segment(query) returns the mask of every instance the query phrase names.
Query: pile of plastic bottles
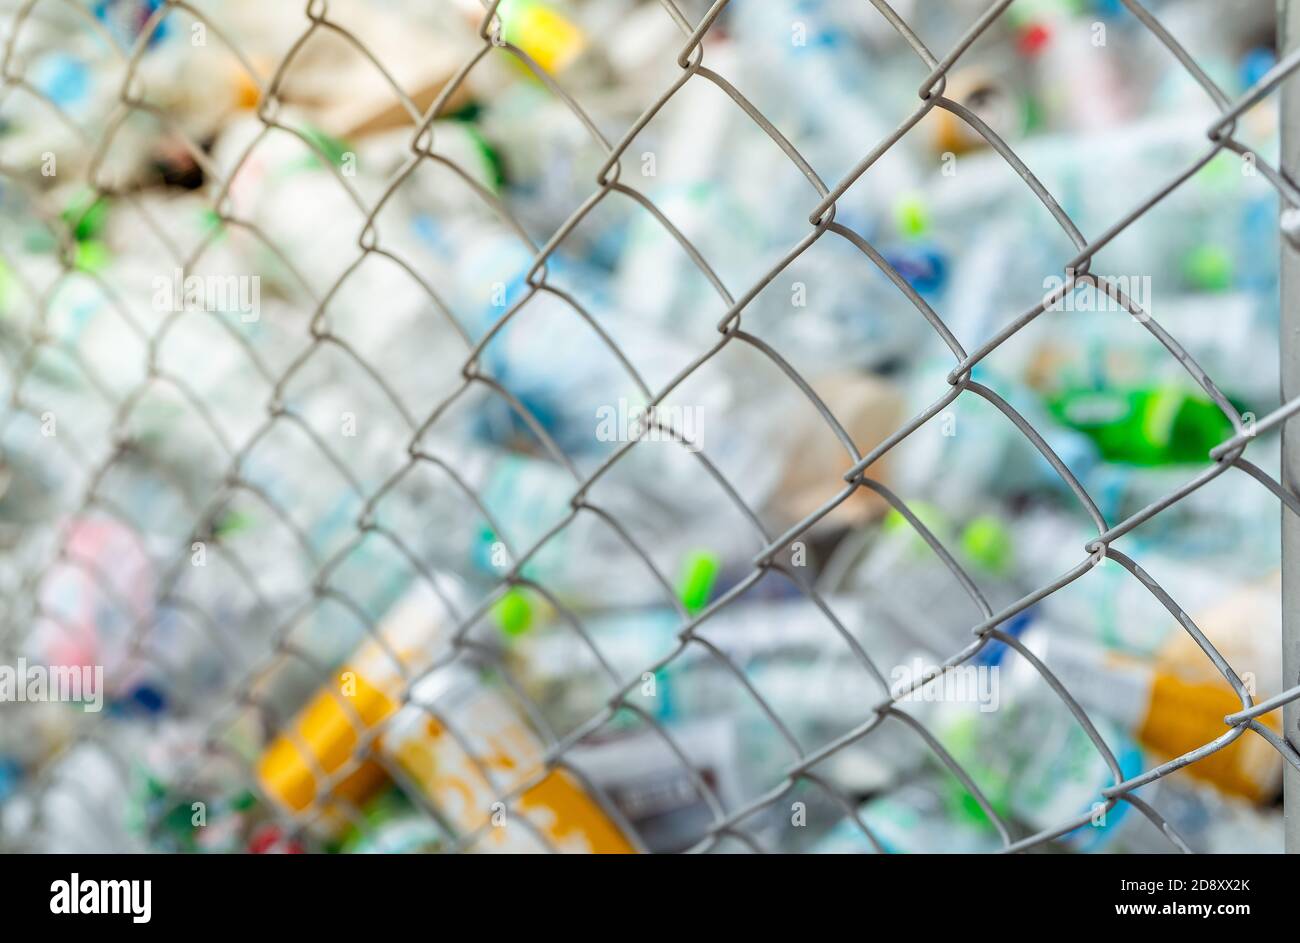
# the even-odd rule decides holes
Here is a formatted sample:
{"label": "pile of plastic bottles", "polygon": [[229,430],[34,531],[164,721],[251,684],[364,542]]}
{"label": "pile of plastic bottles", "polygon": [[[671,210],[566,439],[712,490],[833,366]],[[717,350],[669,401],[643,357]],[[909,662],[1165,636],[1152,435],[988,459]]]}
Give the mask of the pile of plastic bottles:
{"label": "pile of plastic bottles", "polygon": [[[745,850],[838,851],[990,851],[1024,837],[1098,809],[1094,821],[1046,844],[1053,851],[1166,852],[1170,841],[1131,805],[1100,802],[1116,771],[1028,659],[996,641],[878,715],[889,695],[972,644],[971,626],[1078,566],[1095,531],[1086,509],[1030,439],[989,401],[963,392],[868,469],[873,482],[824,514],[854,462],[820,404],[864,456],[946,393],[954,355],[916,305],[929,306],[969,352],[1054,289],[1076,247],[1005,159],[951,113],[933,109],[836,202],[836,222],[856,232],[901,276],[906,292],[848,240],[825,235],[756,293],[740,317],[751,342],[718,343],[728,309],[806,235],[818,196],[796,164],[718,84],[693,75],[645,125],[620,160],[619,191],[607,193],[536,267],[538,252],[599,189],[606,149],[682,77],[683,32],[659,2],[504,0],[499,40],[527,54],[545,82],[504,47],[479,55],[482,3],[330,0],[324,29],[298,3],[200,2],[201,20],[156,0],[90,0],[0,13],[24,85],[0,98],[0,351],[3,355],[0,666],[101,668],[103,687],[73,703],[0,696],[0,846],[59,850],[312,851]],[[1119,0],[1017,0],[950,73],[945,92],[1003,137],[1086,236],[1096,237],[1202,154],[1215,103]],[[1168,494],[1200,472],[1233,427],[1159,340],[1103,293],[1081,287],[1001,346],[973,371],[1040,433],[1112,524]],[[1261,417],[1277,405],[1277,194],[1249,163],[1222,153],[1114,241],[1093,261],[1183,345],[1241,413]],[[1000,626],[1056,673],[1129,777],[1217,738],[1240,700],[1176,619],[1120,564],[1107,560]],[[702,65],[735,87],[831,186],[910,114],[927,68],[875,6],[818,0],[729,4],[702,42]],[[1232,471],[1162,512],[1122,542],[1263,699],[1279,692],[1278,501],[1256,481]],[[1253,734],[1139,792],[1195,851],[1280,851],[1280,755]],[[1145,2],[1225,92],[1240,95],[1274,60],[1271,3]],[[896,0],[891,6],[940,57],[988,3]],[[1278,149],[1274,101],[1244,114],[1239,133],[1270,160]],[[1261,436],[1251,460],[1276,473],[1277,442]],[[919,521],[974,583],[965,587],[916,525]],[[643,408],[655,402],[673,431],[639,425]],[[798,526],[799,538],[760,568],[774,539]],[[714,843],[710,828],[750,809]],[[678,4],[693,24],[708,5]]]}

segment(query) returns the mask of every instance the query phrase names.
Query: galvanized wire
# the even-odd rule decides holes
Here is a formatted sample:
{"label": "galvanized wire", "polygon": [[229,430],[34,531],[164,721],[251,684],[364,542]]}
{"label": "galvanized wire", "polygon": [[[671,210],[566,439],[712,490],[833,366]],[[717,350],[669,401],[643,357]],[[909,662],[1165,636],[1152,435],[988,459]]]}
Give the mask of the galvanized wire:
{"label": "galvanized wire", "polygon": [[[1257,704],[1239,676],[1175,599],[1121,549],[1124,535],[1230,470],[1243,471],[1300,514],[1300,498],[1245,457],[1253,440],[1300,412],[1300,398],[1249,425],[1183,346],[1143,309],[1091,269],[1096,255],[1220,153],[1248,155],[1288,209],[1300,208],[1300,190],[1235,135],[1241,114],[1271,94],[1300,67],[1300,53],[1285,57],[1246,94],[1233,101],[1137,0],[1123,3],[1204,90],[1219,111],[1201,154],[1099,235],[1088,239],[1008,143],[969,109],[945,95],[948,76],[967,50],[1003,16],[1013,0],[997,0],[940,56],[932,52],[885,0],[872,0],[861,15],[884,17],[927,71],[911,112],[840,179],[826,183],[790,140],[742,92],[705,64],[705,41],[729,2],[718,0],[695,22],[671,0],[661,4],[682,35],[675,78],[614,143],[607,139],[587,110],[526,52],[503,38],[496,0],[485,4],[477,48],[429,107],[420,110],[376,56],[318,0],[306,3],[300,37],[258,90],[262,131],[224,178],[205,158],[203,144],[138,94],[136,74],[150,39],[167,15],[180,13],[203,23],[256,78],[257,73],[212,16],[182,0],[164,0],[129,48],[114,48],[123,74],[116,110],[85,129],[28,79],[17,42],[31,19],[56,6],[92,31],[104,27],[73,0],[27,0],[12,15],[1,66],[0,114],[13,95],[39,98],[54,121],[73,130],[89,158],[83,175],[92,200],[112,196],[135,208],[173,267],[191,273],[221,233],[241,230],[287,264],[313,307],[288,368],[274,368],[251,338],[217,319],[270,389],[251,436],[231,443],[188,378],[166,367],[157,353],[182,311],[170,313],[152,332],[140,325],[120,287],[77,265],[71,221],[43,208],[41,190],[25,168],[0,166],[4,186],[26,195],[55,240],[58,273],[48,284],[27,280],[17,259],[3,258],[18,279],[34,317],[20,357],[5,363],[10,394],[0,421],[0,444],[19,422],[40,421],[50,407],[26,393],[38,361],[49,354],[69,358],[113,415],[100,441],[82,441],[62,429],[51,441],[81,473],[83,491],[65,521],[93,512],[125,517],[102,487],[118,467],[143,464],[166,482],[169,471],[132,432],[132,416],[155,390],[167,387],[182,399],[218,446],[222,468],[213,491],[187,508],[191,517],[157,586],[155,604],[221,644],[221,626],[182,587],[193,543],[201,542],[224,562],[257,606],[268,644],[255,664],[237,665],[241,678],[217,704],[188,705],[206,719],[207,734],[172,787],[179,796],[214,761],[247,762],[226,739],[244,711],[260,712],[270,730],[286,722],[260,689],[287,662],[302,664],[328,689],[331,669],[292,642],[293,627],[323,602],[342,604],[377,638],[379,627],[336,574],[351,552],[368,540],[385,540],[414,567],[457,620],[448,655],[405,683],[403,704],[415,682],[469,661],[490,664],[523,702],[529,699],[497,649],[472,636],[507,592],[524,587],[546,598],[590,651],[615,692],[592,717],[565,734],[549,729],[537,704],[528,711],[547,745],[542,767],[509,781],[477,757],[454,717],[422,703],[465,748],[516,821],[548,848],[551,843],[517,800],[558,767],[584,779],[570,760],[572,750],[621,714],[638,716],[672,751],[712,816],[693,850],[762,849],[749,824],[804,785],[822,791],[881,849],[850,798],[817,767],[888,722],[909,731],[971,794],[1010,852],[1042,846],[1090,822],[1089,812],[1032,833],[1001,815],[959,761],[898,702],[998,641],[1012,648],[1037,671],[1092,742],[1113,777],[1096,798],[1106,809],[1127,802],[1157,826],[1177,851],[1188,846],[1137,790],[1222,749],[1243,736],[1261,736],[1298,769],[1297,750],[1259,721],[1260,716],[1300,697],[1298,685]],[[825,504],[782,533],[773,534],[702,451],[690,451],[751,529],[754,549],[750,574],[698,613],[688,613],[647,549],[591,497],[592,488],[652,430],[682,439],[653,414],[671,393],[731,344],[745,345],[767,358],[798,387],[845,449],[842,467],[824,469],[840,490]],[[379,212],[418,168],[437,161],[470,182],[472,176],[437,149],[433,126],[471,73],[491,56],[516,60],[571,112],[604,157],[586,200],[540,245],[503,202],[475,189],[486,210],[517,235],[533,256],[520,296],[483,338],[473,340],[435,289],[380,237]],[[1205,467],[1184,485],[1123,520],[1110,521],[1044,438],[998,392],[973,380],[973,369],[1081,284],[1106,292],[1162,344],[1229,420],[1235,433],[1206,456]],[[836,220],[837,204],[903,136],[935,108],[951,112],[1001,156],[1060,227],[1077,252],[1064,264],[1063,286],[969,351],[865,236]],[[1194,750],[1128,778],[1083,706],[1032,651],[1002,627],[1019,612],[1087,575],[1102,559],[1117,562],[1176,619],[1240,698],[1241,710],[1224,718],[1224,734]],[[1006,607],[994,611],[957,560],[906,501],[871,475],[872,467],[962,396],[982,398],[1002,413],[1050,464],[1096,527],[1073,568]],[[371,205],[336,168],[336,181],[363,214],[354,260],[331,285],[312,284],[288,263],[290,256],[254,223],[233,213],[230,182],[268,133],[292,134],[334,167],[315,139],[281,117],[282,90],[307,42],[325,32],[341,37],[371,59],[412,121],[409,156]],[[780,273],[827,235],[848,242],[895,285],[953,354],[952,368],[932,404],[879,442],[856,443],[791,363],[742,325],[747,307]],[[689,83],[711,83],[777,145],[808,183],[807,230],[769,270],[736,292],[727,289],[700,249],[622,175],[622,161],[639,135]],[[573,478],[568,514],[531,546],[508,545],[510,563],[493,592],[463,612],[401,536],[379,521],[380,504],[415,469],[436,468],[465,502],[488,516],[483,496],[456,474],[454,460],[426,450],[424,434],[460,400],[482,390],[505,402],[553,462]],[[904,689],[891,689],[884,673],[789,557],[791,546],[862,488],[876,493],[914,528],[982,612],[968,644]],[[715,341],[658,390],[643,381],[629,358],[573,296],[549,281],[548,261],[600,204],[624,198],[666,229],[725,304]],[[525,403],[485,370],[481,356],[488,342],[544,295],[567,306],[598,335],[641,390],[652,420],[588,474],[580,473]],[[860,666],[870,717],[829,743],[802,744],[727,652],[708,640],[708,623],[771,572],[783,575],[824,615]],[[625,678],[608,663],[578,614],[523,570],[548,544],[584,514],[600,521],[637,557],[681,621],[675,648],[660,660]],[[692,766],[683,747],[636,693],[645,673],[659,672],[694,649],[731,674],[789,749],[785,773],[761,794],[731,809]],[[350,275],[372,256],[400,265],[466,347],[456,388],[441,402],[406,403],[376,364],[328,324],[328,306]],[[368,492],[348,464],[287,401],[285,390],[315,354],[330,347],[363,370],[401,417],[408,446],[382,487]],[[100,174],[115,137],[129,118],[145,111],[180,138],[209,174],[215,223],[209,237],[186,254],[159,221]],[[356,492],[362,507],[347,542],[322,559],[290,507],[246,476],[245,461],[258,445],[285,427],[296,427],[307,452],[337,470]],[[53,296],[71,279],[88,280],[147,351],[140,383],[123,397],[107,389],[73,347],[60,346],[47,325]],[[267,599],[250,565],[222,541],[219,519],[241,494],[265,506],[313,562],[314,574],[287,613]],[[78,568],[111,600],[115,587],[95,566],[74,554],[62,524],[50,523],[48,555],[30,564],[5,605],[5,652],[35,620],[60,618],[43,605],[38,586],[53,566]],[[296,817],[277,811],[286,842],[312,828],[332,787],[370,759],[401,775],[374,746],[388,722],[368,728],[357,719],[357,748],[350,761],[328,775],[318,770],[318,802]],[[430,807],[456,849],[473,849],[492,825],[457,833],[450,815]],[[134,625],[131,658],[147,662],[152,622],[120,609]],[[91,742],[125,766],[102,729],[91,729],[63,750]],[[359,809],[346,808],[358,830],[369,828]]]}

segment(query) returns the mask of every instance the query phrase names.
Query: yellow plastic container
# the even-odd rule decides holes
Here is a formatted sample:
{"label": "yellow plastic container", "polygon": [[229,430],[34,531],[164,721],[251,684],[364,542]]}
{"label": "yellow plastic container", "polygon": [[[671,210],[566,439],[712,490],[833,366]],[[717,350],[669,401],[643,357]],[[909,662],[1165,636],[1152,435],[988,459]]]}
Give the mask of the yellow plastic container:
{"label": "yellow plastic container", "polygon": [[[452,822],[462,834],[481,833],[471,850],[502,852],[632,853],[636,850],[574,775],[560,767],[544,772],[542,743],[503,696],[481,684],[465,671],[417,685],[411,701],[387,727],[383,742],[384,753],[392,758],[419,793]],[[498,798],[502,793],[516,790],[535,779],[509,807]],[[516,814],[528,818],[529,827],[514,821]]]}
{"label": "yellow plastic container", "polygon": [[[399,710],[408,679],[415,679],[447,651],[448,617],[437,594],[422,583],[387,614],[375,638],[364,643],[335,676],[333,685],[314,696],[280,735],[266,747],[256,766],[256,777],[266,797],[289,813],[297,814],[313,808],[322,813],[314,820],[324,833],[335,832],[349,822],[346,806],[358,807],[391,782],[382,765],[367,756],[357,756],[364,734],[383,724],[383,732],[371,743],[371,750],[398,765],[406,776],[403,786],[434,807],[452,828],[465,835],[491,823],[475,850],[625,853],[636,849],[572,774],[558,767],[542,775],[542,743],[504,696],[481,683],[472,673],[456,666],[442,666],[412,687],[410,702]],[[497,797],[530,777],[538,779],[508,808]],[[473,752],[473,757],[448,730],[449,723]],[[514,815],[525,815],[531,827],[512,821]],[[493,783],[483,776],[479,763],[493,773]]]}

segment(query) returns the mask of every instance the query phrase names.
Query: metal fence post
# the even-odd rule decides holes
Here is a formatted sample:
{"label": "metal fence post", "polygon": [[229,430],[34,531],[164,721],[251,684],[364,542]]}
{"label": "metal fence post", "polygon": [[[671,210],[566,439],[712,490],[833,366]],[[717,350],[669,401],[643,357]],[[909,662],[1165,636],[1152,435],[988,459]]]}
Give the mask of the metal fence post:
{"label": "metal fence post", "polygon": [[[1284,403],[1300,394],[1300,299],[1300,247],[1290,239],[1280,239],[1281,317],[1281,396]],[[1282,543],[1282,606],[1284,687],[1300,681],[1300,556],[1300,521],[1284,505],[1281,511]],[[1283,83],[1281,90],[1281,167],[1292,180],[1300,176],[1300,90],[1295,83]],[[1287,764],[1285,768],[1284,793],[1287,853],[1300,853],[1300,772]],[[1292,491],[1300,484],[1300,432],[1288,423],[1282,429],[1282,483]],[[1300,3],[1279,0],[1279,53],[1284,56],[1300,46]],[[1293,701],[1283,707],[1284,734],[1292,744],[1300,743],[1300,703]]]}

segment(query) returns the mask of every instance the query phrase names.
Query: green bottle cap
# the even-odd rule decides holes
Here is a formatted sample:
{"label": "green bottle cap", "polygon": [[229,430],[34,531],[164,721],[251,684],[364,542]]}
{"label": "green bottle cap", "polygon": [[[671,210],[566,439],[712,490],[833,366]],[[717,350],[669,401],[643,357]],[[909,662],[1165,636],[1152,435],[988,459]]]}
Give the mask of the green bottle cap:
{"label": "green bottle cap", "polygon": [[686,611],[692,616],[704,609],[710,599],[720,566],[717,556],[709,551],[699,550],[691,553],[687,556],[683,570],[683,575],[679,588],[679,597]]}
{"label": "green bottle cap", "polygon": [[101,241],[97,239],[89,239],[77,243],[75,251],[74,264],[75,268],[81,271],[94,272],[101,271],[108,263],[110,255],[107,246]]}
{"label": "green bottle cap", "polygon": [[500,629],[509,637],[517,637],[525,633],[532,625],[534,612],[532,605],[523,591],[517,588],[511,588],[493,607],[493,615]]}
{"label": "green bottle cap", "polygon": [[63,221],[71,227],[74,238],[78,243],[96,237],[102,232],[106,219],[108,206],[106,200],[97,197],[90,191],[85,191],[75,198],[62,214]]}
{"label": "green bottle cap", "polygon": [[1003,573],[1009,568],[1012,558],[1012,539],[1010,533],[1000,520],[991,515],[983,515],[969,522],[961,534],[960,540],[962,549],[966,556],[987,570],[994,573]]}
{"label": "green bottle cap", "polygon": [[[904,516],[897,509],[891,509],[886,515],[882,523],[883,533],[910,542],[910,549],[920,555],[929,555],[933,552],[922,536]],[[915,500],[907,503],[908,510],[942,543],[947,543],[951,533],[951,526],[948,516],[939,508],[930,502]]]}
{"label": "green bottle cap", "polygon": [[906,237],[912,239],[921,238],[928,230],[930,225],[928,209],[920,196],[914,193],[910,193],[899,197],[894,207],[894,217],[897,228]]}
{"label": "green bottle cap", "polygon": [[1204,244],[1192,250],[1184,261],[1184,273],[1191,285],[1199,291],[1220,292],[1228,290],[1232,285],[1234,270],[1233,260],[1227,248],[1212,244]]}
{"label": "green bottle cap", "polygon": [[229,510],[214,526],[214,537],[219,539],[227,537],[247,529],[254,522],[250,514],[237,510]]}

